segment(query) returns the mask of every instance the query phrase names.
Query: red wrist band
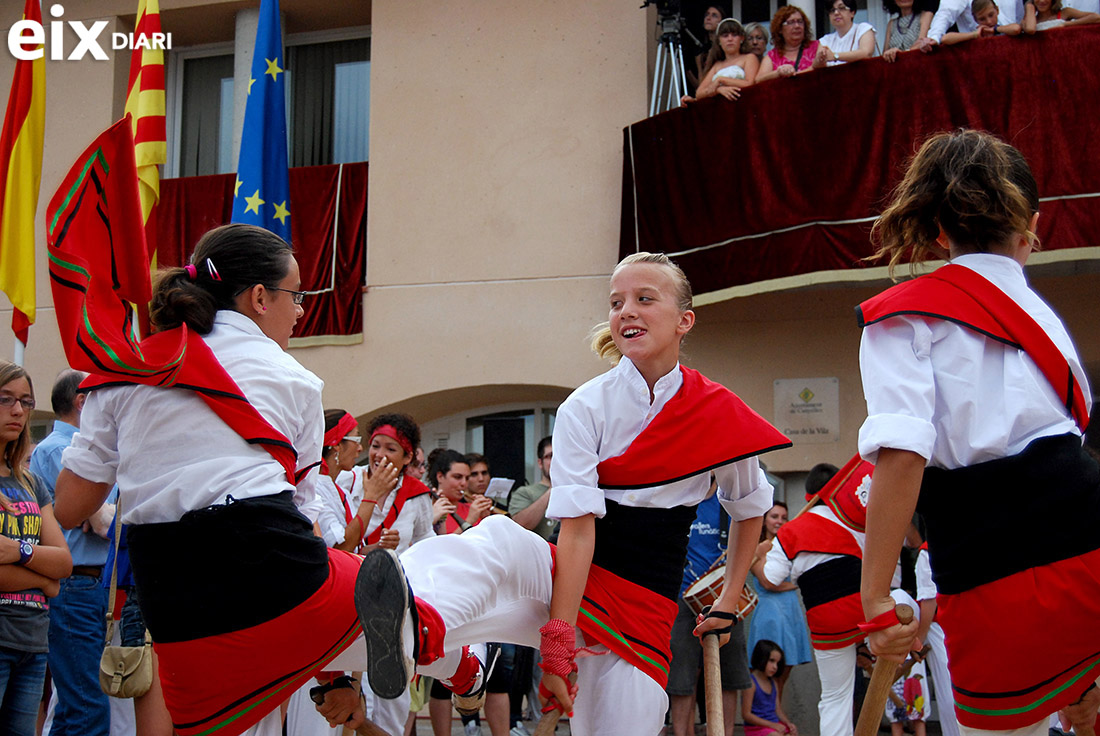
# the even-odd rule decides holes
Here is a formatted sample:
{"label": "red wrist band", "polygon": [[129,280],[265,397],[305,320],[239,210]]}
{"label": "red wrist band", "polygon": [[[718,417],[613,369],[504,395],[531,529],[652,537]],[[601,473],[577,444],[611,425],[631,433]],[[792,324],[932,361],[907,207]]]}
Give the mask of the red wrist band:
{"label": "red wrist band", "polygon": [[573,626],[561,619],[550,619],[545,625],[540,628],[541,644],[542,668],[544,672],[567,679],[570,674],[577,671],[575,660],[576,651],[575,644],[576,639]]}
{"label": "red wrist band", "polygon": [[871,633],[884,630],[901,623],[897,615],[896,610],[892,608],[868,621],[858,624],[858,628],[865,633]]}

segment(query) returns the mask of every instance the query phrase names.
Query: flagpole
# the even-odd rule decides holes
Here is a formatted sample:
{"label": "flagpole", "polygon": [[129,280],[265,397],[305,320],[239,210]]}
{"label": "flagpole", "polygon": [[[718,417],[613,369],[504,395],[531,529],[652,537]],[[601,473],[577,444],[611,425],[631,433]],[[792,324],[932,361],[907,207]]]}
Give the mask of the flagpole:
{"label": "flagpole", "polygon": [[15,338],[13,361],[17,366],[23,366],[25,354],[25,345],[19,338]]}

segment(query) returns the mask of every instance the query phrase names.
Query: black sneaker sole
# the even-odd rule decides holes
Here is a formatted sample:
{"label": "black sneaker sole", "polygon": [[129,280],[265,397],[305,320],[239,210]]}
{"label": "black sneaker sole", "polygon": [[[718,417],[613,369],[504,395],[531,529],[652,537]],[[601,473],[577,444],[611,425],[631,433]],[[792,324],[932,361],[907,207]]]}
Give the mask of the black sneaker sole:
{"label": "black sneaker sole", "polygon": [[367,651],[367,675],[371,690],[381,698],[392,699],[399,697],[405,690],[411,675],[407,668],[402,638],[404,618],[409,605],[408,584],[396,554],[387,549],[377,548],[365,556],[356,579],[354,594],[354,602],[364,633]]}

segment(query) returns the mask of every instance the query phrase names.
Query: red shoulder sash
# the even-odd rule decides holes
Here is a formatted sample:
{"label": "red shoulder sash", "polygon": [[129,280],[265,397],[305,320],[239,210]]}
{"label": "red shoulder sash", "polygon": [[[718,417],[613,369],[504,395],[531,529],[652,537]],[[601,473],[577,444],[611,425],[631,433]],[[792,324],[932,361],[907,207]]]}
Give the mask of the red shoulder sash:
{"label": "red shoulder sash", "polygon": [[949,264],[919,278],[899,284],[860,305],[856,310],[860,328],[901,314],[931,317],[950,321],[985,335],[1027,353],[1047,379],[1082,432],[1087,428],[1089,419],[1082,389],[1075,377],[1066,358],[1038,323],[998,287],[973,270],[956,264]]}
{"label": "red shoulder sash", "polygon": [[365,544],[376,544],[381,538],[383,528],[391,528],[399,515],[404,505],[408,500],[431,492],[421,481],[407,475],[402,479],[402,484],[395,497],[394,501],[382,523],[371,532],[365,539]]}
{"label": "red shoulder sash", "polygon": [[780,527],[777,536],[783,550],[791,561],[800,553],[807,552],[850,555],[862,559],[862,550],[850,531],[844,527],[817,514],[806,513]]}
{"label": "red shoulder sash", "polygon": [[660,412],[621,455],[602,461],[597,467],[600,488],[608,489],[640,488],[672,483],[748,457],[791,446],[792,442],[724,386],[709,380],[697,371],[681,366],[683,384],[675,396],[667,402]]}

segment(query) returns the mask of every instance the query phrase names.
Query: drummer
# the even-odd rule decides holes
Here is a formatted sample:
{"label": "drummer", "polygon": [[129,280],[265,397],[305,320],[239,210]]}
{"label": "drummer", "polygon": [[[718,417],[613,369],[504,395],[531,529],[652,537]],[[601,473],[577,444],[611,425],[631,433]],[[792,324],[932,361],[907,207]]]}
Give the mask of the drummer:
{"label": "drummer", "polygon": [[[727,549],[730,518],[714,494],[716,483],[712,476],[711,495],[697,506],[696,518],[691,527],[676,619],[673,624],[671,640],[672,658],[666,690],[669,697],[671,720],[674,736],[691,736],[694,732],[694,716],[697,684],[702,663],[702,648],[699,639],[692,634],[701,607],[712,604],[721,590],[723,579],[719,567],[712,575],[707,574]],[[723,697],[724,735],[733,736],[739,692],[750,687],[744,625],[734,626],[728,645],[719,648]]]}

